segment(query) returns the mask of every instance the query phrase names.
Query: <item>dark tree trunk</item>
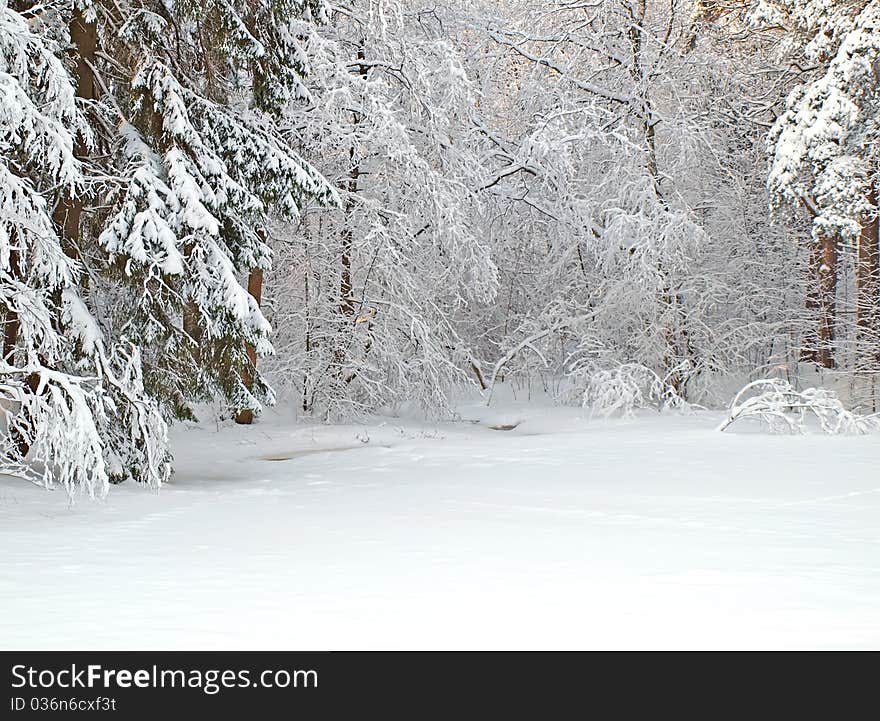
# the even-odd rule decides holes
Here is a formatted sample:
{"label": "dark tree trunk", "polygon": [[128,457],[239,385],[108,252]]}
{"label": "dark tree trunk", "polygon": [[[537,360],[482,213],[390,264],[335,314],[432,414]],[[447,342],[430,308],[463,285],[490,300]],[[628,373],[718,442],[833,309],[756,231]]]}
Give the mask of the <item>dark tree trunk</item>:
{"label": "dark tree trunk", "polygon": [[[342,378],[342,372],[345,365],[351,330],[355,313],[353,294],[352,261],[353,234],[350,224],[343,229],[341,239],[339,309],[342,331],[337,338],[334,353],[335,374],[346,382],[350,382],[356,375],[350,373],[346,378]],[[353,196],[358,193],[361,170],[354,146],[350,151],[350,167],[346,186],[349,196],[345,208],[345,215],[350,215],[354,208]],[[363,77],[367,76],[369,69],[365,62],[365,47],[361,42],[358,46],[356,55],[358,62],[356,73]],[[362,122],[361,114],[355,111],[352,115],[352,122],[355,127]]]}
{"label": "dark tree trunk", "polygon": [[[880,370],[880,234],[880,224],[876,210],[863,224],[858,243],[857,276],[857,333],[858,363],[864,370]],[[868,200],[876,208],[877,200],[877,191],[872,191]]]}
{"label": "dark tree trunk", "polygon": [[819,311],[817,361],[820,366],[830,369],[835,367],[834,351],[833,346],[835,338],[836,311],[837,271],[837,238],[833,235],[823,235],[818,238],[819,251],[818,256],[818,267],[815,268],[818,291],[818,307]]}
{"label": "dark tree trunk", "polygon": [[[74,13],[69,24],[71,43],[73,48],[74,70],[77,97],[87,100],[97,100],[100,96],[99,86],[93,68],[97,58],[98,36],[96,23],[86,21],[81,10],[74,3]],[[66,194],[60,201],[54,212],[54,220],[63,233],[65,253],[72,257],[78,257],[78,248],[81,232],[81,221],[85,198],[80,194],[76,196]],[[83,143],[81,138],[77,138],[74,154],[80,161],[87,158],[88,150]]]}
{"label": "dark tree trunk", "polygon": [[817,279],[818,268],[821,261],[821,246],[817,241],[813,240],[810,245],[809,266],[809,280],[805,303],[809,325],[802,340],[799,359],[805,363],[819,363],[818,319],[820,314],[820,297]]}
{"label": "dark tree trunk", "polygon": [[[354,314],[354,308],[352,296],[353,288],[352,284],[351,257],[353,238],[351,230],[349,226],[343,233],[342,240],[340,295],[339,307],[341,313],[346,319]],[[351,196],[355,195],[358,191],[361,170],[353,147],[350,152],[350,165],[347,189]],[[358,74],[365,78],[369,70],[365,62],[365,48],[361,43],[357,49]],[[361,121],[361,115],[354,111],[352,122],[356,127]],[[353,201],[349,198],[345,210],[346,214],[350,214],[354,205]]]}
{"label": "dark tree trunk", "polygon": [[[10,365],[15,365],[16,357],[16,348],[20,326],[20,321],[17,313],[10,308],[6,313],[4,319],[3,354],[3,360]],[[10,251],[9,258],[10,273],[12,276],[20,279],[21,274],[20,263],[20,252],[14,245],[17,240],[17,234],[13,232],[11,239],[13,247]]]}
{"label": "dark tree trunk", "polygon": [[[248,389],[252,391],[256,375],[257,358],[255,348],[249,343],[246,347],[249,363],[242,371],[242,381]],[[250,271],[248,279],[248,291],[254,298],[259,307],[261,300],[263,280],[263,271],[257,267]],[[239,424],[252,424],[254,419],[254,410],[249,408],[239,410],[235,417],[235,422]]]}
{"label": "dark tree trunk", "polygon": [[[17,357],[17,346],[20,327],[19,315],[12,310],[8,310],[4,319],[3,348],[3,361],[12,366],[16,365]],[[10,251],[9,265],[11,275],[18,280],[22,280],[23,276],[21,267],[20,252],[15,246],[17,239],[17,234],[13,231],[10,239],[13,247]],[[29,441],[16,430],[12,430],[11,435],[20,458],[24,460],[30,449]],[[30,373],[25,379],[25,385],[32,395],[36,394],[39,387],[39,373]]]}
{"label": "dark tree trunk", "polygon": [[[351,255],[353,239],[351,228],[349,227],[343,231],[342,238],[340,294],[339,304],[340,312],[345,319],[354,315],[354,308],[352,296],[353,291],[351,265]],[[360,173],[360,168],[354,161],[354,152],[352,149],[352,167],[349,172],[348,191],[354,195],[358,189],[358,181]],[[350,213],[353,207],[353,201],[349,200],[346,205],[345,213]]]}

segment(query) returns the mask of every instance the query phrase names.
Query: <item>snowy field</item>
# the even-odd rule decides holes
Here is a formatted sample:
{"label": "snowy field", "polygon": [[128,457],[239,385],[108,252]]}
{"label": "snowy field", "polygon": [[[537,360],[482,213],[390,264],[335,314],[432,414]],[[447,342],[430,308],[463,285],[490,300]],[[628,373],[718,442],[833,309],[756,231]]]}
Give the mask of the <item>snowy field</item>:
{"label": "snowy field", "polygon": [[[391,419],[364,426],[303,426],[271,415],[250,428],[177,427],[172,440],[178,467],[172,482],[157,494],[129,484],[113,488],[106,502],[77,501],[71,508],[62,492],[46,492],[16,479],[0,477],[0,648],[264,649],[422,648],[880,648],[880,437],[768,436],[747,425],[718,434],[719,413],[645,414],[633,420],[591,421],[582,410],[509,405],[504,411],[464,408],[459,423],[421,423]],[[493,430],[490,425],[518,423],[513,430]]]}

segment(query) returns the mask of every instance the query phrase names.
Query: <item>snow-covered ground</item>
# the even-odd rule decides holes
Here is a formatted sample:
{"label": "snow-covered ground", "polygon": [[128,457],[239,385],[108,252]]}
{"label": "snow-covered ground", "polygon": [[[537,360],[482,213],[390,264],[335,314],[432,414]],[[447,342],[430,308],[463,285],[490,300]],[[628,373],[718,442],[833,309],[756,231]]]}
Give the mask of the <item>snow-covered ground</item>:
{"label": "snow-covered ground", "polygon": [[575,409],[509,405],[502,411],[465,407],[459,423],[424,423],[390,419],[363,426],[303,426],[271,416],[251,428],[180,427],[175,430],[176,476],[159,494],[130,485],[114,487],[106,501],[79,500],[71,508],[61,491],[46,492],[16,479],[0,478],[0,648],[270,648],[297,649],[390,648],[880,648],[880,437],[770,436],[745,426],[717,433],[719,414],[643,415],[634,420],[598,421]]}

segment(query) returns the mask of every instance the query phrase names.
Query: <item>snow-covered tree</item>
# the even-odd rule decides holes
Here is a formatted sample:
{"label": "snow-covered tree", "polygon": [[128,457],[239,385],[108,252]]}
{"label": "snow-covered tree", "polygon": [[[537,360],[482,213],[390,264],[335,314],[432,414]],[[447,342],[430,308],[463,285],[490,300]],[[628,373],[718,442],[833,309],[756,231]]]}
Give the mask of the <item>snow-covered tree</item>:
{"label": "snow-covered tree", "polygon": [[127,477],[158,485],[170,476],[166,422],[193,417],[205,401],[246,424],[273,395],[269,381],[303,410],[323,419],[398,409],[409,402],[442,413],[460,386],[480,387],[489,403],[498,383],[542,383],[561,400],[589,404],[597,414],[727,401],[724,388],[782,374],[794,390],[808,373],[834,372],[871,402],[880,365],[880,163],[880,0],[675,0],[506,0],[350,0],[326,5],[320,0],[80,0],[40,3],[0,0],[0,310],[5,330],[0,375],[0,468],[46,484],[99,491]]}
{"label": "snow-covered tree", "polygon": [[[855,341],[855,361],[862,370],[880,370],[880,251],[878,247],[878,182],[880,178],[880,60],[880,3],[875,0],[852,0],[830,3],[819,0],[761,0],[754,10],[754,18],[783,34],[783,56],[800,69],[800,77],[770,135],[772,158],[768,185],[779,200],[805,207],[812,218],[812,262],[813,286],[807,303],[817,316],[817,329],[805,355],[827,368],[835,365],[835,348],[838,362],[854,355],[848,341]],[[838,301],[846,296],[840,282],[846,280],[848,263],[855,267],[855,329],[846,329],[838,313]]]}
{"label": "snow-covered tree", "polygon": [[89,181],[74,152],[78,137],[90,141],[90,130],[76,102],[75,88],[62,62],[49,25],[36,16],[29,21],[4,2],[0,6],[0,239],[0,290],[4,327],[3,359],[0,363],[0,404],[3,410],[3,436],[0,445],[0,470],[27,477],[47,487],[59,485],[71,492],[80,486],[92,493],[103,493],[109,481],[132,476],[159,485],[169,473],[164,422],[153,404],[143,396],[137,351],[126,344],[108,343],[80,294],[85,268],[65,241],[53,219],[53,210],[64,195],[74,197],[84,193]]}
{"label": "snow-covered tree", "polygon": [[120,181],[107,189],[111,207],[96,232],[96,245],[104,252],[113,277],[104,303],[112,302],[114,311],[106,316],[115,334],[142,349],[147,389],[173,417],[193,417],[193,402],[221,399],[234,409],[258,409],[272,394],[255,368],[256,357],[271,353],[270,328],[255,297],[242,286],[242,275],[268,270],[272,258],[265,233],[269,215],[295,218],[306,201],[337,202],[331,186],[283,139],[276,122],[280,109],[308,97],[302,79],[308,63],[299,39],[307,29],[309,17],[322,12],[321,3],[304,0],[262,0],[258,2],[181,3],[171,8],[162,2],[102,3],[93,6],[102,53],[97,56],[99,78],[105,91],[100,103],[117,128],[107,140]]}
{"label": "snow-covered tree", "polygon": [[269,268],[271,255],[265,234],[269,216],[295,218],[305,202],[337,203],[335,190],[290,146],[276,125],[280,110],[309,97],[302,80],[308,64],[301,42],[310,22],[325,12],[319,0],[269,0],[234,3],[107,2],[79,0],[71,5],[2,6],[0,137],[0,245],[4,330],[2,396],[4,413],[3,468],[46,484],[101,491],[108,482],[133,478],[158,485],[170,475],[165,421],[174,417],[193,417],[193,403],[218,399],[234,409],[254,410],[272,394],[255,369],[256,357],[271,352],[270,329],[255,297],[242,286],[243,277]]}
{"label": "snow-covered tree", "polygon": [[538,3],[523,1],[501,7],[478,2],[472,25],[487,39],[471,57],[483,93],[478,121],[483,138],[482,163],[492,169],[487,189],[494,197],[491,215],[501,270],[501,303],[487,309],[483,354],[503,359],[509,372],[569,374],[578,393],[595,387],[597,379],[631,369],[635,379],[657,378],[678,395],[700,397],[717,376],[786,360],[787,317],[791,283],[778,283],[778,266],[797,262],[780,228],[770,226],[759,146],[767,110],[749,102],[763,48],[731,40],[733,32],[712,25],[698,3],[669,4],[622,0],[589,6],[571,2]]}
{"label": "snow-covered tree", "polygon": [[279,354],[273,362],[274,377],[299,397],[304,410],[335,416],[367,411],[411,401],[431,410],[445,407],[450,388],[473,381],[472,356],[461,323],[472,303],[490,301],[496,291],[496,270],[476,223],[480,170],[470,141],[469,111],[476,99],[452,44],[411,3],[353,3],[336,11],[331,22],[309,38],[311,106],[293,108],[288,116],[292,134],[339,189],[343,204],[339,210],[309,212],[297,229],[279,229],[276,251],[280,271],[271,285],[270,301]]}

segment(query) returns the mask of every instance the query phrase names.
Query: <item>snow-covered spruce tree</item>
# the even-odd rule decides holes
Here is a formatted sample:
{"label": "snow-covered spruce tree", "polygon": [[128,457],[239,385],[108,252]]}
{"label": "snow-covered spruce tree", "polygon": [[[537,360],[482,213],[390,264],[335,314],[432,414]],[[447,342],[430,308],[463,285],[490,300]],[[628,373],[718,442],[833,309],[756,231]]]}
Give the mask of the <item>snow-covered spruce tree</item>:
{"label": "snow-covered spruce tree", "polygon": [[143,397],[137,351],[126,344],[108,344],[80,294],[86,273],[74,247],[69,246],[53,219],[53,210],[67,199],[81,197],[90,181],[74,154],[76,145],[91,142],[91,133],[77,105],[74,86],[59,57],[57,17],[38,12],[20,13],[0,2],[0,299],[4,328],[3,355],[0,365],[0,406],[2,410],[2,440],[0,444],[0,472],[21,475],[47,487],[61,486],[71,493],[80,487],[92,494],[105,492],[108,482],[130,476],[158,485],[169,475],[164,423],[153,404]]}
{"label": "snow-covered spruce tree", "polygon": [[[241,412],[239,419],[247,422],[271,392],[256,369],[256,357],[271,353],[270,328],[258,305],[260,276],[271,265],[267,231],[269,214],[293,218],[308,199],[325,204],[336,202],[333,189],[283,138],[276,125],[277,114],[292,102],[308,98],[302,79],[308,64],[300,41],[310,18],[324,11],[319,0],[262,0],[243,2],[182,2],[171,8],[163,2],[97,2],[87,10],[94,15],[99,48],[95,58],[102,107],[118,128],[108,141],[120,182],[109,185],[110,211],[101,215],[96,240],[97,251],[105,253],[112,281],[94,292],[101,306],[113,308],[103,316],[115,335],[141,348],[146,390],[172,418],[193,418],[193,403],[218,399]],[[241,281],[250,272],[250,294]]]}
{"label": "snow-covered spruce tree", "polygon": [[292,136],[300,138],[307,156],[320,159],[320,169],[340,188],[343,204],[339,210],[307,212],[298,228],[277,233],[276,262],[281,269],[267,288],[278,353],[271,363],[273,379],[299,399],[303,410],[325,417],[348,416],[410,401],[432,411],[448,408],[447,394],[456,384],[476,383],[465,327],[469,307],[492,298],[496,288],[496,271],[485,241],[474,230],[481,170],[468,141],[472,90],[453,47],[438,32],[435,17],[422,17],[411,3],[363,3],[341,7],[309,40],[311,106],[292,108],[288,118]]}
{"label": "snow-covered spruce tree", "polygon": [[[812,218],[812,286],[806,304],[816,317],[816,328],[803,356],[825,367],[854,367],[863,372],[880,371],[880,248],[878,244],[878,187],[880,180],[880,3],[876,0],[852,0],[830,3],[819,0],[761,0],[754,11],[755,19],[782,32],[783,57],[801,70],[799,81],[787,99],[785,112],[778,118],[769,137],[773,156],[768,184],[778,201],[804,206]],[[854,300],[848,300],[850,284],[854,285]],[[848,322],[849,315],[855,317],[855,325]]]}

